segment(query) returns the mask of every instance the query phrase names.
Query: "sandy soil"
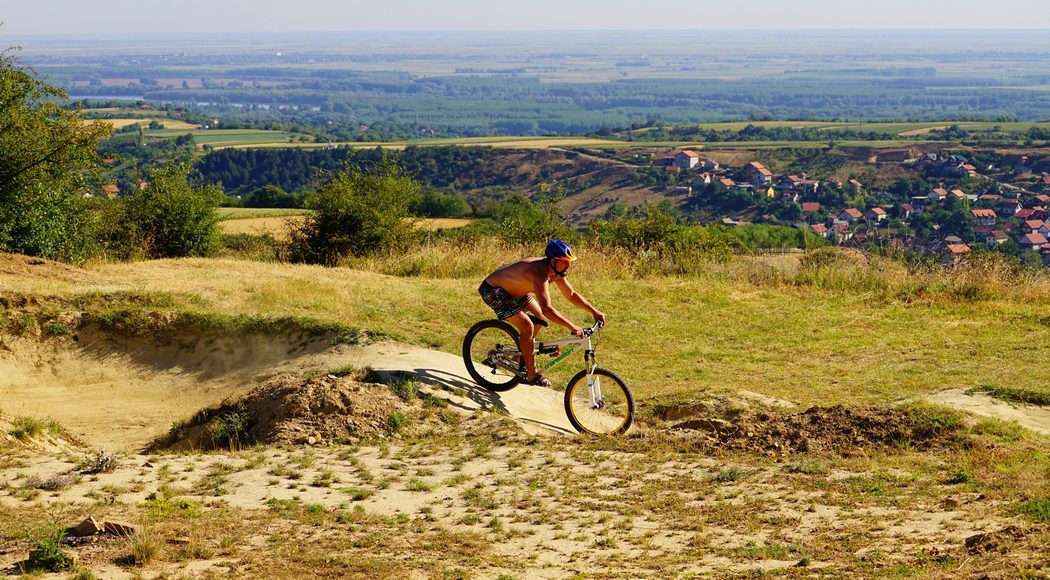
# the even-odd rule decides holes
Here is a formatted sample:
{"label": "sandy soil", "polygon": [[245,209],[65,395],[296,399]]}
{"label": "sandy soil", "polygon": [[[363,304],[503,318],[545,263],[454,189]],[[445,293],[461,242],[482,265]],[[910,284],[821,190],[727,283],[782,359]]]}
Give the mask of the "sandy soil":
{"label": "sandy soil", "polygon": [[477,387],[468,376],[459,356],[393,343],[356,347],[343,345],[334,347],[323,341],[300,336],[265,336],[225,337],[205,335],[185,335],[157,340],[146,338],[115,338],[85,329],[75,338],[57,338],[42,342],[35,339],[6,338],[6,349],[0,352],[0,398],[4,412],[13,415],[55,420],[88,445],[126,451],[140,448],[150,440],[166,431],[174,421],[187,418],[198,410],[243,393],[282,373],[322,372],[349,365],[393,373],[406,372],[417,376],[420,383],[431,385],[458,408],[468,413],[480,408],[500,409],[521,420],[528,431],[573,432],[563,412],[561,392],[522,385],[506,393],[494,394]]}
{"label": "sandy soil", "polygon": [[926,397],[929,402],[941,404],[981,417],[993,417],[1009,421],[1015,421],[1022,426],[1028,429],[1044,435],[1050,436],[1050,408],[1001,401],[984,393],[970,393],[962,389],[948,389]]}

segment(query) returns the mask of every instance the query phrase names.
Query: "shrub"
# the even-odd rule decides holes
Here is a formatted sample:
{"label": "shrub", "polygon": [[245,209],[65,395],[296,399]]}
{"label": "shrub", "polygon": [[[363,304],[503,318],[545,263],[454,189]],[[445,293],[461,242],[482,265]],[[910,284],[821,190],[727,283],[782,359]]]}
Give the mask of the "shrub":
{"label": "shrub", "polygon": [[225,413],[211,421],[208,428],[213,440],[216,445],[226,445],[232,450],[238,449],[242,444],[247,442],[249,437],[250,417],[246,409],[236,409]]}
{"label": "shrub", "polygon": [[520,195],[514,195],[502,202],[496,209],[493,216],[498,224],[499,235],[509,242],[525,245],[543,243],[551,239],[564,238],[569,232],[568,228],[561,223],[559,215],[553,206],[545,205],[541,206]]}
{"label": "shrub", "polygon": [[466,200],[461,194],[451,193],[445,193],[429,190],[423,194],[413,208],[413,212],[417,215],[438,218],[458,218],[467,216],[471,214],[471,209]]}
{"label": "shrub", "polygon": [[361,256],[384,250],[406,247],[414,237],[413,227],[408,218],[410,209],[419,197],[420,184],[404,174],[393,160],[384,159],[370,169],[362,170],[348,165],[316,194],[307,198],[305,206],[315,211],[291,231],[290,253],[293,260],[334,266],[343,257],[352,255]]}
{"label": "shrub", "polygon": [[394,411],[388,417],[387,424],[391,431],[398,432],[407,424],[408,420],[406,416],[400,412]]}
{"label": "shrub", "polygon": [[242,203],[243,207],[256,208],[297,208],[302,206],[303,198],[302,194],[290,193],[275,185],[267,185],[254,190],[243,198]]}
{"label": "shrub", "polygon": [[74,558],[61,547],[61,540],[65,531],[54,525],[49,525],[27,533],[33,545],[26,566],[29,571],[55,572],[71,568],[74,563]]}
{"label": "shrub", "polygon": [[13,427],[9,433],[21,441],[27,441],[45,432],[54,436],[62,435],[62,427],[53,421],[43,421],[28,417],[19,417],[13,420]]}
{"label": "shrub", "polygon": [[217,242],[219,217],[216,210],[222,199],[222,190],[218,186],[206,185],[195,187],[189,182],[189,168],[184,165],[174,165],[150,172],[148,179],[149,185],[127,198],[124,204],[121,230],[114,233],[120,249],[126,256],[141,252],[145,257],[156,258],[204,256],[212,251]]}

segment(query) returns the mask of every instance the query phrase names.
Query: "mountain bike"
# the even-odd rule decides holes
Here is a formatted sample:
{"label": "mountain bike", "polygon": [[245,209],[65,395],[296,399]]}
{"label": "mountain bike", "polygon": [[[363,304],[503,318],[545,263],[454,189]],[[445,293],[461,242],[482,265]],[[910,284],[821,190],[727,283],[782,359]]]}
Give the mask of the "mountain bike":
{"label": "mountain bike", "polygon": [[[596,322],[593,326],[584,330],[581,337],[538,341],[534,342],[537,371],[544,371],[558,364],[579,348],[583,348],[585,367],[568,381],[564,397],[565,411],[572,426],[582,433],[604,435],[625,433],[632,424],[635,410],[633,395],[626,383],[615,373],[596,364],[594,343],[603,324]],[[519,333],[511,324],[500,320],[484,320],[471,327],[464,338],[462,352],[467,371],[480,386],[495,392],[507,391],[525,380],[526,374],[519,344]],[[554,360],[541,364],[539,357],[549,355]],[[534,320],[546,326],[546,321]]]}

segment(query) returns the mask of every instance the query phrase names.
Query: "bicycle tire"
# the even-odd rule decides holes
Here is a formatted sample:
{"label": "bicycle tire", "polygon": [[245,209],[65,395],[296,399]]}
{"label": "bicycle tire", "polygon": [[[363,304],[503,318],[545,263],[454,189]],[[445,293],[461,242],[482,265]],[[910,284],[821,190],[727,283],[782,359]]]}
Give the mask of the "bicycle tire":
{"label": "bicycle tire", "polygon": [[[520,336],[517,330],[507,322],[499,320],[485,320],[477,323],[469,329],[464,338],[462,349],[463,360],[469,375],[473,380],[485,389],[495,392],[507,391],[518,385],[522,380],[517,376],[502,375],[506,380],[496,381],[490,380],[487,376],[498,376],[496,367],[485,365],[473,359],[472,352],[473,343],[478,335],[485,330],[492,329],[496,330],[496,336],[500,331],[506,334],[509,342],[516,350],[519,346],[519,340]],[[506,373],[506,369],[499,369]]]}
{"label": "bicycle tire", "polygon": [[632,425],[635,412],[635,404],[632,393],[624,381],[612,371],[599,367],[593,370],[599,380],[605,405],[602,409],[592,409],[590,403],[590,395],[587,382],[588,373],[586,369],[579,372],[569,381],[564,398],[565,411],[572,426],[579,432],[594,435],[615,435],[625,433]]}

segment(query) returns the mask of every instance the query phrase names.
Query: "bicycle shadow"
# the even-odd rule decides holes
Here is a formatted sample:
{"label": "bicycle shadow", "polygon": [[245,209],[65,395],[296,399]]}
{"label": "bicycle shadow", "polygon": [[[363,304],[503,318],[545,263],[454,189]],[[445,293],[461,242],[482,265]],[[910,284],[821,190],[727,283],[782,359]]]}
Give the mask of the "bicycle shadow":
{"label": "bicycle shadow", "polygon": [[423,384],[462,397],[474,405],[457,401],[450,397],[446,397],[449,404],[462,410],[469,412],[479,409],[489,410],[494,409],[515,417],[518,421],[531,424],[549,430],[565,434],[571,434],[575,433],[562,426],[530,417],[516,416],[498,393],[482,388],[472,381],[461,376],[446,370],[431,368],[416,368],[410,371],[401,370],[375,371],[379,374],[385,374],[395,376],[414,375],[414,379]]}

